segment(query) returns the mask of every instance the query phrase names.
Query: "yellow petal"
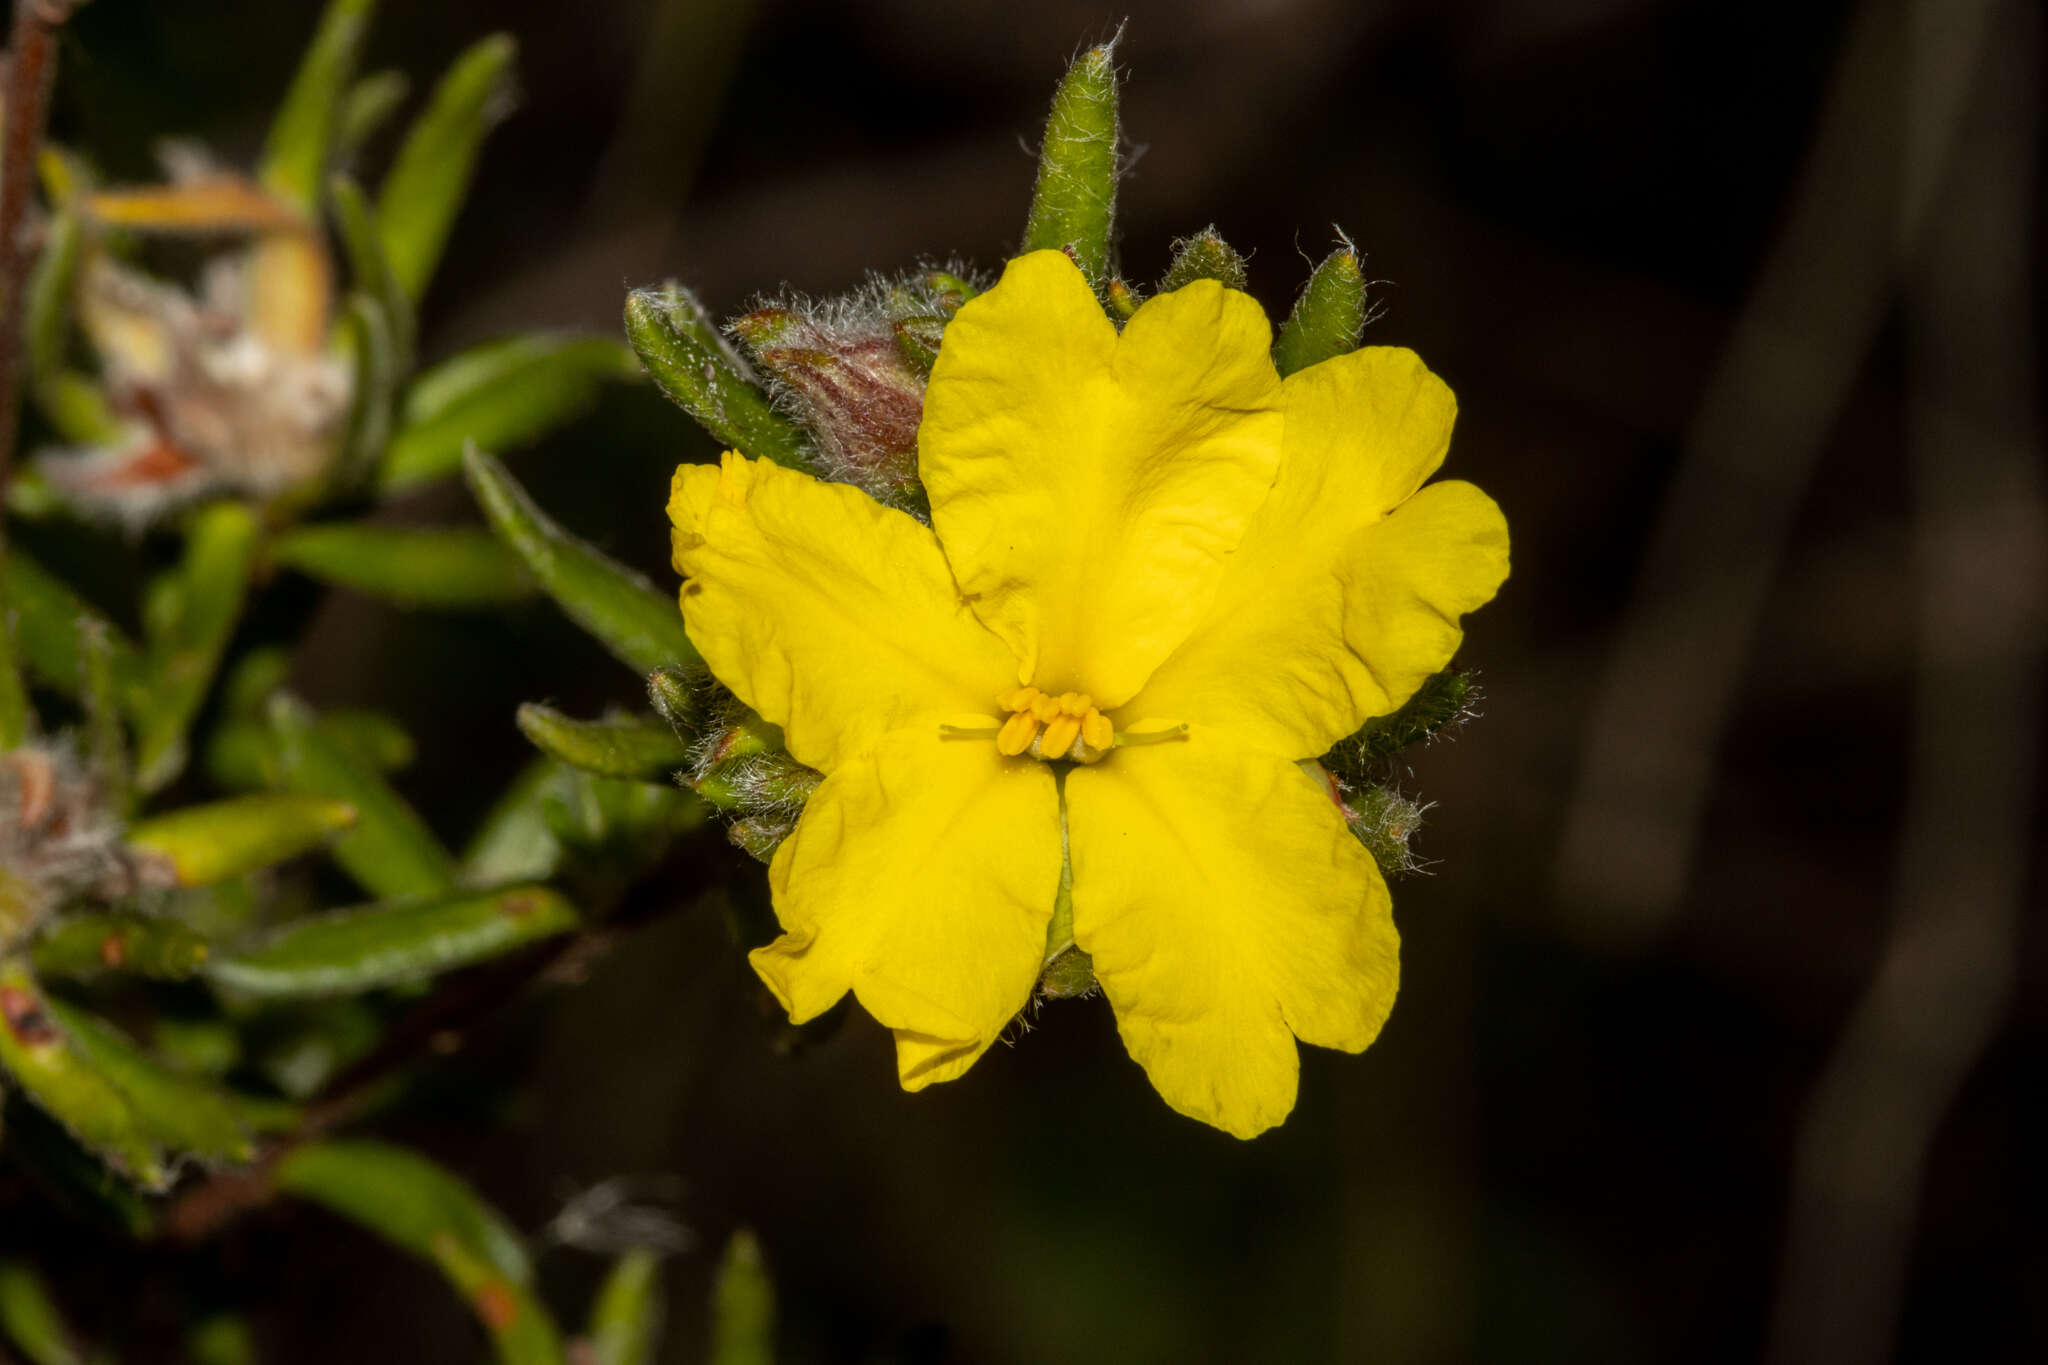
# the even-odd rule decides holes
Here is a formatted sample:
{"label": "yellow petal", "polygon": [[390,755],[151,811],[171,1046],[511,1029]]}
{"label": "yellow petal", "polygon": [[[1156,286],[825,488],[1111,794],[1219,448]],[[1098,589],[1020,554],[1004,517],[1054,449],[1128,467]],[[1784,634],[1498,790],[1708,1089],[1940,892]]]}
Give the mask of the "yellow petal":
{"label": "yellow petal", "polygon": [[1050,767],[1004,759],[984,740],[944,740],[920,729],[890,734],[873,750],[835,772],[820,786],[769,869],[775,907],[786,934],[750,956],[755,968],[798,1024],[825,1012],[849,989],[873,1018],[896,1032],[901,1083],[910,1091],[963,1074],[1026,1003],[1037,977],[1061,870],[1058,800]]}
{"label": "yellow petal", "polygon": [[1127,1049],[1172,1108],[1243,1138],[1280,1123],[1294,1105],[1298,1066],[1295,1039],[1355,1052],[1372,1043],[1391,1008],[1398,984],[1398,942],[1384,881],[1323,790],[1291,762],[1242,748],[1206,733],[1184,743],[1121,751],[1097,766],[1073,770],[1065,782],[1073,876],[1074,933],[1111,1002]]}
{"label": "yellow petal", "polygon": [[991,697],[1015,674],[1014,656],[964,606],[931,530],[846,485],[823,483],[796,471],[728,452],[720,466],[685,465],[675,473],[670,503],[675,567],[686,577],[680,599],[688,632],[714,674],[767,719],[783,726],[790,753],[827,773],[869,748],[890,730],[968,713],[989,714]]}
{"label": "yellow petal", "polygon": [[1369,718],[1395,710],[1427,676],[1447,664],[1463,638],[1458,618],[1491,599],[1508,572],[1508,531],[1497,506],[1470,484],[1450,482],[1415,490],[1444,458],[1456,409],[1450,390],[1404,348],[1369,348],[1301,371],[1286,381],[1287,425],[1281,474],[1228,567],[1209,614],[1134,701],[1129,711],[1227,728],[1253,746],[1298,758],[1318,756]]}
{"label": "yellow petal", "polygon": [[921,473],[930,496],[935,526],[962,590],[991,629],[1011,645],[1021,664],[1018,677],[1053,692],[1086,691],[1106,710],[1129,698],[1195,623],[1277,468],[1281,428],[1279,380],[1270,360],[1270,327],[1254,300],[1207,280],[1146,302],[1118,335],[1076,267],[1060,252],[1038,252],[1011,262],[1001,282],[963,307],[950,325],[930,381],[919,438]]}

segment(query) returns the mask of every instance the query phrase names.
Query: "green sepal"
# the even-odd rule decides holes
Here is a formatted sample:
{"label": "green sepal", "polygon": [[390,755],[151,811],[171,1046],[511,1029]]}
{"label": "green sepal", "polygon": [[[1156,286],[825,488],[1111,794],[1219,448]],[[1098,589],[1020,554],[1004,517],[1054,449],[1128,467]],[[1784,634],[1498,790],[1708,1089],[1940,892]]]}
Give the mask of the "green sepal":
{"label": "green sepal", "polygon": [[1110,247],[1114,225],[1119,146],[1118,90],[1113,41],[1085,52],[1071,66],[1057,89],[1045,131],[1032,202],[1020,251],[1067,250],[1092,284],[1100,286],[1109,273]]}
{"label": "green sepal", "polygon": [[410,79],[403,71],[386,69],[363,76],[350,87],[343,98],[337,118],[335,161],[346,163],[385,126],[410,93]]}
{"label": "green sepal", "polygon": [[1378,763],[1468,717],[1478,699],[1473,674],[1449,668],[1425,679],[1408,701],[1392,713],[1369,721],[1358,731],[1338,743],[1323,759],[1324,766],[1347,776],[1360,777]]}
{"label": "green sepal", "polygon": [[654,1250],[636,1247],[617,1259],[608,1273],[596,1299],[586,1336],[592,1365],[655,1365],[665,1308],[660,1275],[661,1259]]}
{"label": "green sepal", "polygon": [[186,807],[141,821],[127,830],[128,845],[165,860],[180,886],[209,885],[285,861],[320,846],[355,825],[358,817],[354,805],[324,796],[275,793]]}
{"label": "green sepal", "polygon": [[395,377],[411,373],[416,332],[416,312],[414,302],[399,281],[387,257],[372,206],[359,184],[349,175],[338,174],[331,178],[329,192],[335,220],[350,266],[354,288],[378,301],[390,329],[391,359],[388,368]]}
{"label": "green sepal", "polygon": [[183,980],[198,974],[210,954],[205,937],[172,918],[120,912],[96,912],[60,916],[31,942],[29,951],[36,971],[45,977],[83,979],[113,973],[165,980]]}
{"label": "green sepal", "polygon": [[326,10],[269,131],[259,171],[261,183],[310,219],[316,216],[319,197],[337,141],[342,104],[354,78],[358,56],[375,0],[333,0]]}
{"label": "green sepal", "polygon": [[414,301],[422,296],[440,260],[458,211],[467,195],[480,148],[489,131],[510,111],[512,69],[518,47],[508,34],[492,34],[462,52],[437,85],[426,108],[409,129],[379,190],[376,222],[396,281]]}
{"label": "green sepal", "polygon": [[77,1338],[63,1316],[45,1279],[32,1263],[17,1259],[0,1262],[0,1334],[33,1365],[86,1365],[86,1358],[80,1351]]}
{"label": "green sepal", "polygon": [[125,1095],[108,1076],[88,1062],[67,1032],[62,1028],[25,960],[17,956],[0,960],[0,1068],[11,1074],[22,1090],[75,1137],[144,1189],[165,1189],[170,1179],[161,1148],[139,1125]]}
{"label": "green sepal", "polygon": [[164,1148],[215,1161],[247,1162],[255,1153],[252,1133],[232,1096],[209,1083],[172,1071],[137,1047],[112,1026],[86,1012],[52,998],[45,1003],[85,1062],[113,1082],[125,1097],[136,1126]]}
{"label": "green sepal", "polygon": [[947,319],[930,315],[915,315],[895,320],[892,325],[899,357],[919,376],[928,379],[942,343]]}
{"label": "green sepal", "polygon": [[328,1141],[302,1146],[279,1162],[273,1179],[278,1190],[319,1204],[437,1267],[466,1301],[490,1335],[499,1360],[505,1365],[562,1365],[563,1350],[558,1331],[533,1294],[530,1262],[514,1231],[463,1182],[425,1158],[394,1146],[364,1141]]}
{"label": "green sepal", "polygon": [[759,1244],[752,1231],[741,1229],[733,1233],[722,1254],[713,1287],[710,1365],[774,1365],[775,1295]]}
{"label": "green sepal", "polygon": [[643,676],[659,666],[697,661],[674,596],[656,591],[647,580],[597,551],[548,519],[496,458],[474,449],[465,457],[465,472],[473,494],[499,536],[519,555],[540,585],[573,621],[634,671]]}
{"label": "green sepal", "polygon": [[1198,280],[1214,280],[1232,289],[1243,291],[1248,283],[1244,259],[1224,241],[1214,228],[1210,227],[1176,243],[1174,257],[1160,284],[1160,293],[1172,292]]}
{"label": "green sepal", "polygon": [[526,885],[483,892],[459,892],[433,898],[378,904],[311,916],[285,924],[245,946],[215,955],[205,973],[216,984],[248,995],[267,998],[331,997],[408,983],[480,962],[577,928],[580,919],[573,905],[558,892],[546,886]]}
{"label": "green sepal", "polygon": [[659,716],[670,725],[681,740],[693,741],[702,722],[702,710],[694,680],[701,673],[666,664],[649,672],[647,680],[649,700]]}
{"label": "green sepal", "polygon": [[490,342],[460,353],[420,376],[407,391],[398,425],[376,476],[379,491],[387,496],[456,473],[468,443],[500,452],[529,445],[585,413],[596,403],[605,382],[638,380],[641,370],[629,350],[610,338],[536,332]]}
{"label": "green sepal", "polygon": [[144,792],[156,791],[173,779],[185,765],[187,731],[208,693],[244,604],[255,559],[259,527],[255,511],[241,503],[223,500],[201,508],[189,521],[184,559],[153,590],[146,622],[149,645],[147,702],[135,708],[138,744],[138,784]]}
{"label": "green sepal", "polygon": [[535,702],[520,706],[516,721],[522,733],[543,752],[577,768],[608,777],[653,780],[672,774],[688,762],[688,748],[671,726],[658,719],[616,719],[582,722]]}
{"label": "green sepal", "polygon": [[1274,344],[1273,357],[1280,374],[1284,377],[1357,348],[1365,324],[1366,288],[1356,251],[1348,244],[1329,253],[1315,268]]}
{"label": "green sepal", "polygon": [[453,886],[453,861],[415,811],[365,761],[321,731],[311,710],[286,693],[272,697],[269,707],[270,726],[278,741],[281,772],[288,790],[333,798],[355,807],[359,817],[357,826],[332,844],[333,857],[363,888],[380,897],[430,895]]}
{"label": "green sepal", "polygon": [[756,383],[751,369],[725,339],[692,292],[673,282],[658,290],[636,289],[628,297],[624,313],[627,336],[647,372],[669,398],[684,409],[717,441],[752,458],[764,458],[788,467],[808,471],[814,470],[808,441],[793,422],[775,410]]}
{"label": "green sepal", "polygon": [[454,609],[501,605],[531,596],[536,589],[522,562],[499,539],[480,527],[410,528],[359,522],[335,522],[295,528],[272,543],[272,561],[327,583],[375,596],[402,606]]}

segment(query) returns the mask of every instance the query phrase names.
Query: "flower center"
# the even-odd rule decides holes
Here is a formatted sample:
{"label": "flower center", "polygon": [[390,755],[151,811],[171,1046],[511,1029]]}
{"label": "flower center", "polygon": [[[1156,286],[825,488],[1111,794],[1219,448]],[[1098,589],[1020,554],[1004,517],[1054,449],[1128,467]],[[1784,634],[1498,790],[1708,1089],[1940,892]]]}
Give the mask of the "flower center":
{"label": "flower center", "polygon": [[997,750],[1008,757],[1028,754],[1043,761],[1070,760],[1086,764],[1100,761],[1115,744],[1115,732],[1110,720],[1095,708],[1089,694],[1070,692],[1054,696],[1028,686],[998,695],[997,704],[1011,714],[996,735]]}

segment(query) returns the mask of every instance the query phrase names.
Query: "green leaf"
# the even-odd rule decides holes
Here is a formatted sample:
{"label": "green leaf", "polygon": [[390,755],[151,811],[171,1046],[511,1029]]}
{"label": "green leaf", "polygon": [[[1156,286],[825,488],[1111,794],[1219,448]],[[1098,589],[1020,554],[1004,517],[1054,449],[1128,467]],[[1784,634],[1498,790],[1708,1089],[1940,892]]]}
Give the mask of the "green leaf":
{"label": "green leaf", "polygon": [[59,1122],[19,1093],[10,1097],[5,1109],[6,1151],[8,1162],[75,1218],[100,1230],[138,1241],[149,1239],[156,1230],[158,1206],[71,1137]]}
{"label": "green leaf", "polygon": [[514,1232],[465,1183],[419,1155],[391,1146],[363,1141],[332,1141],[302,1146],[279,1162],[274,1181],[280,1190],[320,1204],[437,1267],[468,1303],[491,1337],[499,1360],[506,1365],[562,1365],[563,1351],[556,1327],[532,1294],[530,1264]]}
{"label": "green leaf", "polygon": [[664,1312],[659,1255],[650,1249],[642,1248],[627,1252],[615,1262],[599,1292],[587,1334],[590,1352],[590,1365],[655,1365]]}
{"label": "green leaf", "polygon": [[141,690],[142,662],[136,647],[105,617],[18,548],[9,547],[4,562],[7,607],[12,614],[19,657],[33,679],[72,698],[82,697],[86,663],[80,647],[80,621],[96,622],[108,644],[110,665],[132,709]]}
{"label": "green leaf", "polygon": [[493,126],[510,111],[516,42],[507,34],[495,34],[476,43],[458,58],[433,92],[429,105],[410,128],[382,185],[378,203],[377,224],[398,283],[414,300],[422,296],[440,259],[455,218],[466,197],[481,144]]}
{"label": "green leaf", "polygon": [[217,956],[207,967],[207,976],[216,983],[251,995],[275,998],[335,996],[405,983],[492,958],[575,928],[580,920],[573,906],[551,887],[528,885],[480,893],[465,892],[440,898],[381,904],[317,915],[285,924],[244,948]]}
{"label": "green leaf", "polygon": [[552,878],[559,869],[564,852],[545,815],[548,803],[573,789],[573,770],[553,759],[541,758],[528,765],[504,792],[481,823],[464,852],[459,880],[469,886]]}
{"label": "green leaf", "polygon": [[82,704],[85,714],[85,758],[97,785],[124,813],[131,801],[130,770],[127,737],[121,721],[120,690],[113,663],[113,652],[107,632],[96,622],[81,619],[79,649],[83,666]]}
{"label": "green leaf", "polygon": [[280,537],[271,547],[274,561],[327,583],[384,598],[406,607],[464,608],[502,604],[531,596],[535,587],[521,562],[499,539],[481,528],[405,528],[362,523],[330,523],[299,528]]}
{"label": "green leaf", "polygon": [[20,746],[31,730],[34,720],[25,682],[17,660],[13,623],[14,614],[9,605],[5,569],[0,566],[0,753],[10,752]]}
{"label": "green leaf", "polygon": [[410,90],[410,79],[401,71],[388,69],[369,74],[356,82],[345,95],[338,116],[336,160],[347,161],[381,130],[405,99]]}
{"label": "green leaf", "polygon": [[23,1091],[81,1142],[144,1188],[155,1191],[167,1186],[169,1177],[161,1149],[137,1122],[126,1097],[109,1077],[88,1062],[59,1024],[25,960],[17,956],[0,959],[0,1068],[13,1075]]}
{"label": "green leaf", "polygon": [[[284,785],[280,747],[267,722],[237,719],[223,723],[215,729],[205,756],[208,775],[225,790],[236,791],[274,789]],[[317,732],[378,774],[397,772],[409,766],[416,752],[412,738],[396,720],[375,710],[341,709],[319,713],[314,723]]]}
{"label": "green leaf", "polygon": [[1214,228],[1210,227],[1177,243],[1175,255],[1160,285],[1161,293],[1171,292],[1201,279],[1214,280],[1232,289],[1244,290],[1248,281],[1244,259],[1223,240]]}
{"label": "green leaf", "polygon": [[30,1262],[12,1259],[0,1263],[0,1333],[34,1365],[85,1365],[85,1358],[76,1345],[76,1338],[64,1320],[44,1278]]}
{"label": "green leaf", "polygon": [[259,526],[255,512],[244,504],[225,500],[205,506],[190,520],[183,562],[173,571],[149,620],[149,684],[147,704],[137,707],[139,785],[145,791],[157,791],[180,772],[185,763],[187,731],[208,693],[243,606],[255,560]]}
{"label": "green leaf", "polygon": [[714,439],[747,455],[801,470],[814,470],[808,443],[798,427],[774,408],[754,380],[752,370],[724,338],[694,295],[679,285],[670,284],[659,290],[637,289],[629,295],[625,310],[626,333],[643,366],[665,394],[693,417]]}
{"label": "green leaf", "polygon": [[520,556],[541,586],[576,623],[641,676],[666,664],[694,662],[698,656],[686,633],[675,597],[657,591],[642,577],[615,562],[548,520],[496,458],[472,449],[464,463],[471,490],[499,536]]}
{"label": "green leaf", "polygon": [[310,218],[316,217],[319,194],[325,181],[340,122],[339,112],[354,75],[358,55],[374,5],[373,0],[331,0],[270,129],[260,168],[261,183]]}
{"label": "green leaf", "polygon": [[344,493],[356,492],[372,479],[391,448],[392,408],[401,373],[398,336],[386,308],[373,295],[357,290],[348,296],[341,321],[353,376],[347,420],[331,475],[331,486]]}
{"label": "green leaf", "polygon": [[336,175],[330,181],[330,201],[350,267],[354,287],[378,301],[389,324],[392,357],[388,368],[394,377],[411,373],[416,327],[415,305],[398,280],[388,260],[371,205],[360,186],[348,175]]}
{"label": "green leaf", "polygon": [[49,977],[89,978],[109,971],[155,979],[178,980],[196,975],[208,957],[208,944],[200,934],[171,918],[119,912],[71,913],[54,920],[29,946],[36,972]]}
{"label": "green leaf", "polygon": [[1276,366],[1283,377],[1357,348],[1365,322],[1366,293],[1365,282],[1355,250],[1347,242],[1317,265],[1276,340],[1273,353]]}
{"label": "green leaf", "polygon": [[357,810],[346,802],[315,795],[266,794],[183,808],[139,822],[127,831],[128,845],[166,860],[180,886],[208,885],[282,862],[318,847],[357,822]]}
{"label": "green leaf", "polygon": [[713,1291],[710,1365],[772,1365],[775,1310],[773,1286],[767,1272],[758,1241],[750,1231],[742,1229],[733,1234],[723,1253]]}
{"label": "green leaf", "polygon": [[521,731],[538,749],[575,767],[609,777],[652,780],[666,777],[689,762],[688,748],[667,723],[659,720],[620,719],[599,721],[578,721],[536,702],[520,706],[516,719]]}
{"label": "green leaf", "polygon": [[312,711],[294,698],[280,692],[270,703],[270,723],[279,744],[279,760],[285,786],[292,791],[331,797],[355,807],[359,824],[333,844],[334,859],[365,889],[381,897],[430,895],[453,885],[453,861],[414,810],[368,764],[319,729]]}
{"label": "green leaf", "polygon": [[640,369],[624,346],[608,338],[538,333],[494,341],[459,354],[422,375],[408,391],[401,419],[378,473],[378,486],[387,496],[456,472],[468,442],[499,451],[528,445],[583,414],[596,403],[605,382],[637,380]]}
{"label": "green leaf", "polygon": [[75,206],[69,201],[62,202],[48,224],[44,246],[37,257],[27,288],[26,366],[29,389],[38,409],[65,441],[78,445],[108,444],[118,437],[123,424],[112,412],[102,391],[86,376],[66,364],[83,231]]}
{"label": "green leaf", "polygon": [[185,1350],[191,1365],[261,1365],[252,1330],[245,1318],[232,1313],[216,1313],[195,1325],[186,1335]]}
{"label": "green leaf", "polygon": [[163,1147],[212,1160],[245,1162],[255,1154],[251,1133],[231,1096],[209,1084],[167,1069],[102,1020],[51,997],[45,1005],[88,1065],[112,1082],[126,1098],[136,1126]]}
{"label": "green leaf", "polygon": [[1069,251],[1091,283],[1099,285],[1107,276],[1114,219],[1119,146],[1118,89],[1112,42],[1087,51],[1073,63],[1057,90],[1048,121],[1021,252],[1052,249]]}

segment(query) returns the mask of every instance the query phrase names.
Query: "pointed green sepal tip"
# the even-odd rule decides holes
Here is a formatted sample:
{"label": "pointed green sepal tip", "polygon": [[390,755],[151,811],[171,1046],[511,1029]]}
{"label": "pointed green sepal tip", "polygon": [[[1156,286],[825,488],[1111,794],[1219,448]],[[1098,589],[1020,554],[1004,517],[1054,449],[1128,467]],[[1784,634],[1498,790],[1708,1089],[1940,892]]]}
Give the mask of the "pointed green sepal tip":
{"label": "pointed green sepal tip", "polygon": [[672,727],[655,718],[579,721],[535,702],[520,706],[516,718],[519,729],[538,749],[570,765],[602,776],[651,780],[665,778],[688,763],[688,749]]}
{"label": "pointed green sepal tip", "polygon": [[591,1365],[654,1365],[664,1316],[660,1256],[655,1250],[643,1247],[628,1251],[615,1262],[599,1292],[586,1335],[591,1354]]}
{"label": "pointed green sepal tip", "polygon": [[473,494],[498,536],[515,552],[538,583],[575,623],[642,676],[661,666],[697,661],[673,594],[657,592],[645,578],[602,554],[549,519],[498,460],[472,448],[465,457],[465,474]]}
{"label": "pointed green sepal tip", "polygon": [[1284,377],[1357,348],[1365,323],[1366,285],[1357,253],[1347,242],[1317,264],[1276,341],[1273,353],[1276,366]]}
{"label": "pointed green sepal tip", "polygon": [[813,469],[808,443],[795,424],[774,409],[754,379],[750,367],[726,341],[697,298],[686,288],[673,284],[661,288],[632,290],[624,311],[628,339],[648,373],[667,396],[691,415],[714,439],[749,456],[808,471]]}
{"label": "pointed green sepal tip", "polygon": [[1214,280],[1232,289],[1246,289],[1247,275],[1244,258],[1227,244],[1215,228],[1209,227],[1176,243],[1175,255],[1160,285],[1161,293],[1171,292],[1199,280]]}
{"label": "pointed green sepal tip", "polygon": [[180,886],[208,885],[279,863],[313,849],[357,823],[358,813],[352,803],[324,796],[276,794],[240,798],[183,808],[132,825],[126,838],[130,846],[163,861]]}
{"label": "pointed green sepal tip", "polygon": [[694,679],[688,670],[670,665],[652,670],[648,676],[649,699],[655,710],[684,741],[694,741],[702,724],[702,712]]}
{"label": "pointed green sepal tip", "polygon": [[1119,147],[1118,89],[1113,40],[1083,53],[1071,66],[1056,91],[1045,132],[1030,211],[1021,248],[1023,252],[1051,249],[1068,251],[1092,283],[1107,277],[1114,220]]}

